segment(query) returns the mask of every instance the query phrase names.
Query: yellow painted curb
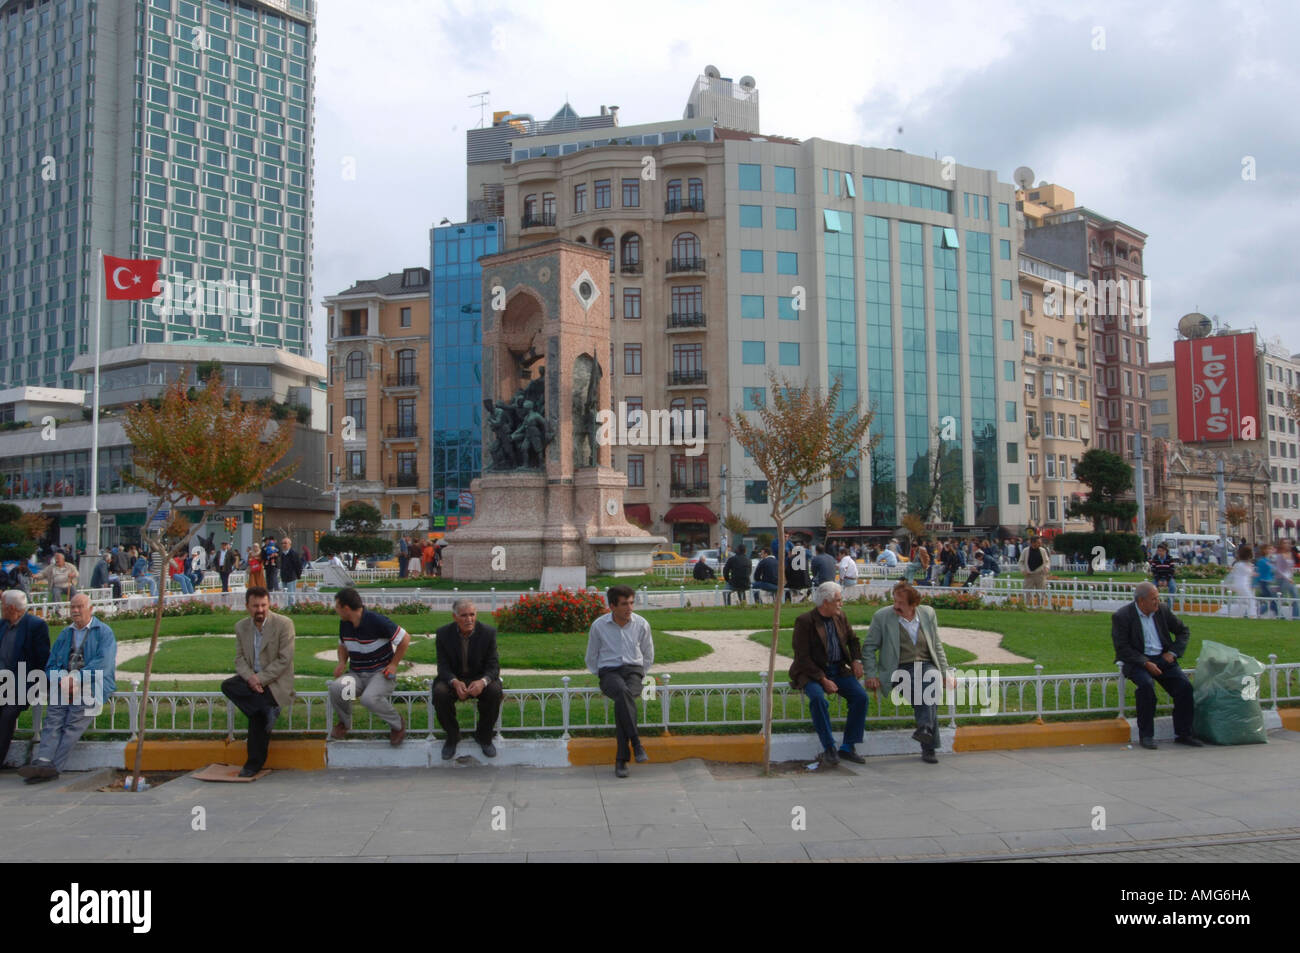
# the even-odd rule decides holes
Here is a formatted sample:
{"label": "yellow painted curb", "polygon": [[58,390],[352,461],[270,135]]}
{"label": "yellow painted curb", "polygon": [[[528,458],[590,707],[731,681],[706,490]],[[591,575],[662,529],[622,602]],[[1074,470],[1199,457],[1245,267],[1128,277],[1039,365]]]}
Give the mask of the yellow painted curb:
{"label": "yellow painted curb", "polygon": [[[641,739],[651,763],[663,763],[698,758],[714,761],[738,763],[762,763],[763,740],[761,735],[687,736],[655,737],[643,734]],[[616,742],[613,738],[579,738],[568,741],[568,762],[574,766],[606,765],[615,760]]]}
{"label": "yellow painted curb", "polygon": [[1285,729],[1300,732],[1300,708],[1280,708],[1279,713],[1282,725]]}
{"label": "yellow painted curb", "polygon": [[1131,729],[1127,721],[1119,718],[1098,721],[1068,722],[1045,724],[966,726],[958,727],[954,734],[953,751],[1007,750],[1040,747],[1127,743],[1131,740]]}
{"label": "yellow painted curb", "polygon": [[[243,765],[247,758],[244,741],[226,742],[222,740],[193,740],[189,741],[146,741],[142,765],[146,770],[193,770],[215,763]],[[272,769],[322,770],[326,768],[326,744],[325,739],[278,741],[272,738],[265,767]],[[124,767],[133,769],[137,745],[129,742],[124,750]]]}

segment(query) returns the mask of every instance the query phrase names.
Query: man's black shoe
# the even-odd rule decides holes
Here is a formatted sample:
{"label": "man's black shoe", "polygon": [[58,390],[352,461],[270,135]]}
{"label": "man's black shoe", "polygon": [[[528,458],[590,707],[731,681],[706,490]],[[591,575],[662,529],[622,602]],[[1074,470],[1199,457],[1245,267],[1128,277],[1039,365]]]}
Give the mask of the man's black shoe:
{"label": "man's black shoe", "polygon": [[641,743],[634,746],[633,751],[634,757],[637,763],[644,763],[648,761],[648,755]]}
{"label": "man's black shoe", "polygon": [[820,756],[820,760],[829,766],[838,766],[839,762],[839,755],[834,747],[829,747],[824,750]]}
{"label": "man's black shoe", "polygon": [[1155,750],[1159,747],[1153,737],[1144,737],[1139,739],[1141,747],[1151,750]]}
{"label": "man's black shoe", "polygon": [[934,740],[933,732],[927,728],[917,728],[911,736],[914,740],[923,745],[932,744]]}
{"label": "man's black shoe", "polygon": [[616,777],[621,778],[627,778],[629,775],[626,762],[622,761],[616,761],[615,772]]}
{"label": "man's black shoe", "polygon": [[866,764],[865,758],[851,748],[848,749],[840,748],[837,753],[839,758],[847,760],[857,764]]}
{"label": "man's black shoe", "polygon": [[49,780],[58,777],[58,772],[50,761],[36,761],[18,768],[19,775],[27,779]]}
{"label": "man's black shoe", "polygon": [[934,749],[923,750],[921,758],[924,762],[930,764],[938,764],[938,759]]}
{"label": "man's black shoe", "polygon": [[442,760],[451,760],[454,758],[457,745],[457,741],[451,740],[446,740],[443,745],[441,754]]}
{"label": "man's black shoe", "polygon": [[1192,736],[1179,736],[1174,739],[1176,743],[1192,747],[1204,747],[1204,743],[1198,739]]}
{"label": "man's black shoe", "polygon": [[484,755],[489,758],[495,758],[497,755],[497,750],[492,742],[490,741],[485,744],[481,744],[481,748]]}
{"label": "man's black shoe", "polygon": [[238,777],[243,778],[254,777],[258,772],[255,770],[245,766],[238,772]]}

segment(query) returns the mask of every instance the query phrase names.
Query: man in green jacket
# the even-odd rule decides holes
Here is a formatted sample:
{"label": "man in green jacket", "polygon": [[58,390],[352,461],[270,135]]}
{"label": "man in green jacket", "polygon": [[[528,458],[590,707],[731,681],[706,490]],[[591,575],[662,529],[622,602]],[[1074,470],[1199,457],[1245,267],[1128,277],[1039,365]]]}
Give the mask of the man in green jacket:
{"label": "man in green jacket", "polygon": [[881,689],[882,677],[888,677],[892,688],[914,707],[916,729],[912,736],[921,745],[923,761],[932,764],[937,763],[936,749],[939,745],[937,707],[942,700],[943,688],[953,680],[937,628],[937,620],[933,607],[920,605],[920,593],[909,583],[903,580],[892,589],[894,606],[880,609],[873,616],[863,646],[863,659],[866,689],[875,693]]}

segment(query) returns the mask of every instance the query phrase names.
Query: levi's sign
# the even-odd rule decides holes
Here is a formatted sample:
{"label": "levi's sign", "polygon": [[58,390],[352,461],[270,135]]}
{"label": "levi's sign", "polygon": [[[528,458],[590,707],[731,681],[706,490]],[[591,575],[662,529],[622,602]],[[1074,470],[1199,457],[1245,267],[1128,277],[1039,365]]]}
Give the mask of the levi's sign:
{"label": "levi's sign", "polygon": [[1175,384],[1177,391],[1179,439],[1184,442],[1254,439],[1254,426],[1248,438],[1243,429],[1243,421],[1257,421],[1259,409],[1255,341],[1253,332],[1175,341]]}

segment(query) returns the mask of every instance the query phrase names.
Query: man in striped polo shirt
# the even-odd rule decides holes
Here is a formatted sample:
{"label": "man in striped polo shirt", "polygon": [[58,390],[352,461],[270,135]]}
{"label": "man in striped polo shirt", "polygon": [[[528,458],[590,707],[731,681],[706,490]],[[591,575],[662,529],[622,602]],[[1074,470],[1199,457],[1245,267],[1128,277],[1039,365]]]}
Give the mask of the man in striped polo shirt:
{"label": "man in striped polo shirt", "polygon": [[329,735],[333,740],[344,740],[351,727],[352,700],[357,699],[390,726],[390,744],[400,746],[406,734],[406,727],[391,702],[398,666],[410,644],[409,634],[389,618],[364,608],[360,594],[355,588],[347,587],[335,594],[335,608],[341,619],[338,652],[339,661],[328,687],[331,703],[338,718]]}

